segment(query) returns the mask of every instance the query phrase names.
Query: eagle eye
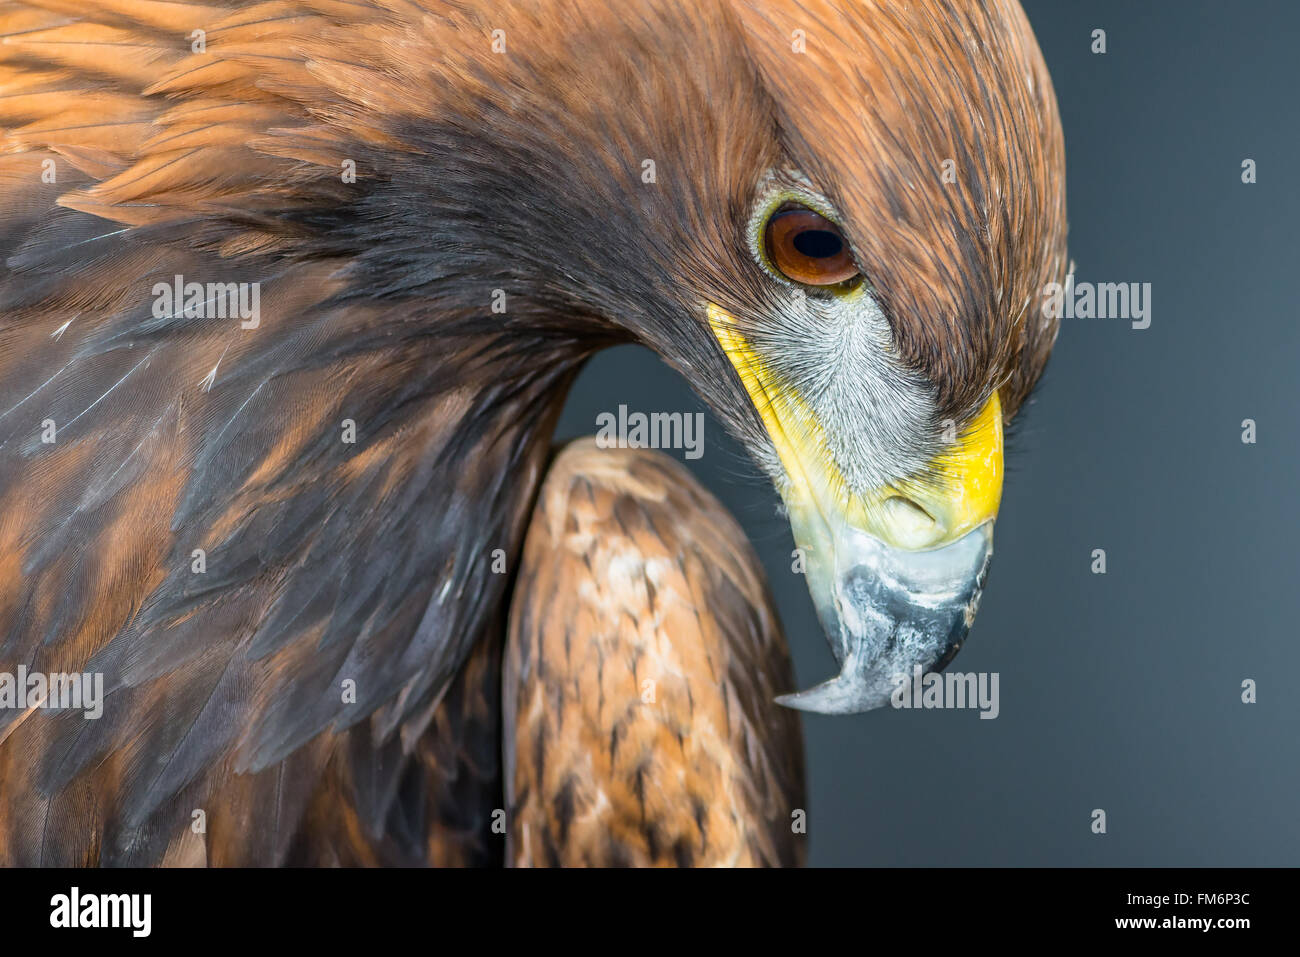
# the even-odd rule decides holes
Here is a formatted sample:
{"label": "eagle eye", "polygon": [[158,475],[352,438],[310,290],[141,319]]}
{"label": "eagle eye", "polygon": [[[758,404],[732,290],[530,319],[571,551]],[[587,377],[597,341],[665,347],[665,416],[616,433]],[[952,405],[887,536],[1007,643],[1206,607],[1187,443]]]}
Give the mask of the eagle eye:
{"label": "eagle eye", "polygon": [[780,209],[771,216],[765,227],[765,244],[768,259],[779,272],[791,281],[812,286],[828,286],[843,283],[857,276],[859,272],[846,239],[837,225],[814,211],[804,207],[793,206]]}

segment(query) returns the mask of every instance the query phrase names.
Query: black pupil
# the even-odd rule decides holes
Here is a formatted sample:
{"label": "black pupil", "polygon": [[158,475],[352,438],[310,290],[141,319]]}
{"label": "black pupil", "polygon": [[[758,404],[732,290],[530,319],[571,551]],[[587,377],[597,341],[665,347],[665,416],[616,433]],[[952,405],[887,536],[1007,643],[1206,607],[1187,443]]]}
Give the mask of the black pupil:
{"label": "black pupil", "polygon": [[838,255],[843,247],[842,239],[837,233],[827,230],[809,229],[797,233],[792,240],[794,248],[801,254],[809,258],[822,259]]}

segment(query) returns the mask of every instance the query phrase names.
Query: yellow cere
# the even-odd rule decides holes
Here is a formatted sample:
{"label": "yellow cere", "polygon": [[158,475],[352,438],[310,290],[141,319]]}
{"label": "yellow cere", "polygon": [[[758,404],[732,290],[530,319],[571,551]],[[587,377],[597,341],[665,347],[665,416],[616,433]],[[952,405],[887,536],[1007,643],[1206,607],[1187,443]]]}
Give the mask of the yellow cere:
{"label": "yellow cere", "polygon": [[824,512],[829,504],[836,518],[867,531],[886,542],[905,548],[930,548],[949,543],[996,516],[1000,501],[1003,473],[1003,433],[1000,399],[995,391],[951,449],[938,456],[930,467],[931,477],[924,481],[904,481],[866,494],[850,495],[826,445],[824,433],[801,398],[773,384],[763,361],[737,327],[733,317],[711,303],[706,311],[711,329],[739,375],[772,440],[790,484],[784,493],[788,505],[815,505]]}
{"label": "yellow cere", "polygon": [[949,451],[937,457],[932,468],[943,477],[942,488],[945,493],[950,533],[955,537],[995,517],[999,507],[1003,481],[1003,424],[999,395],[994,391],[964,433]]}

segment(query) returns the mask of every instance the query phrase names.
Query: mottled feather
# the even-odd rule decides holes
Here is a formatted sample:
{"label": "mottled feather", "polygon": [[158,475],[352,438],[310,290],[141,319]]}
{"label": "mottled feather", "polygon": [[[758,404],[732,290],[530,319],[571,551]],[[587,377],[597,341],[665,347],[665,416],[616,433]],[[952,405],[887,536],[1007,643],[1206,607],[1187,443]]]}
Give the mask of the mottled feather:
{"label": "mottled feather", "polygon": [[734,518],[682,466],[659,452],[599,448],[591,438],[568,445],[548,472],[529,529],[512,607],[504,677],[509,863],[518,866],[791,866],[805,855],[802,745],[798,715],[772,700],[795,687],[788,649],[757,558]]}

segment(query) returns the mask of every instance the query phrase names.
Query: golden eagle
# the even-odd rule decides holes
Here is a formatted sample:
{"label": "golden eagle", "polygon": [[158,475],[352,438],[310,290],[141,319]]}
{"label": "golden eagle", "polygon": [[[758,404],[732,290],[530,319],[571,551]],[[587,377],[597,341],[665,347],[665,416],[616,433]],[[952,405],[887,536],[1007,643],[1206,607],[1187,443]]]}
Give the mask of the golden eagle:
{"label": "golden eagle", "polygon": [[[797,863],[803,850],[789,820],[802,803],[796,714],[770,701],[791,688],[789,660],[756,561],[733,521],[680,467],[652,453],[577,445],[554,457],[551,432],[575,375],[593,352],[622,341],[646,344],[688,380],[781,492],[839,675],[782,702],[832,714],[880,706],[897,674],[943,667],[966,637],[984,582],[1001,488],[1001,433],[1042,372],[1056,332],[1037,295],[1066,272],[1063,141],[1051,83],[1023,12],[1009,0],[0,0],[0,862],[27,864],[488,863]],[[99,715],[67,705],[82,676]]]}

